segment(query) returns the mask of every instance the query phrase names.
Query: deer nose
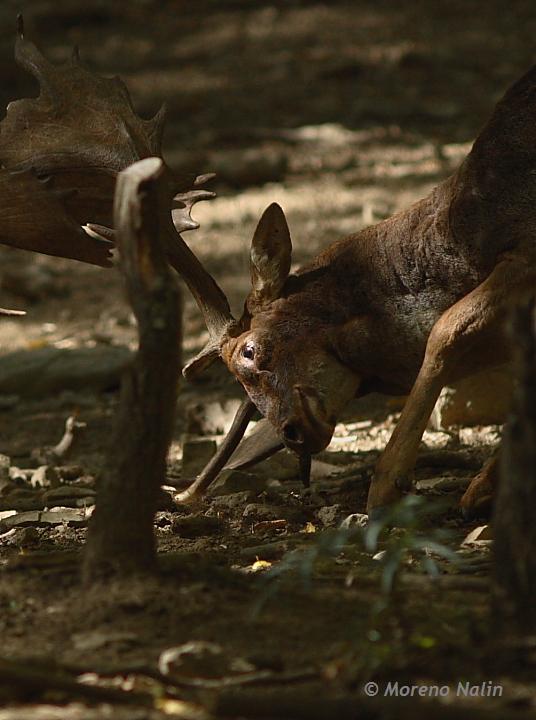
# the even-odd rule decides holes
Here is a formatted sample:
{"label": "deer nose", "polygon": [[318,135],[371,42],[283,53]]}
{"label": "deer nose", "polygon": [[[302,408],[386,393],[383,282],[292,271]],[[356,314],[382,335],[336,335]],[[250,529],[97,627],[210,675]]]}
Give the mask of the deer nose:
{"label": "deer nose", "polygon": [[283,437],[286,445],[292,449],[301,449],[305,443],[305,439],[303,431],[296,422],[288,422],[282,427]]}

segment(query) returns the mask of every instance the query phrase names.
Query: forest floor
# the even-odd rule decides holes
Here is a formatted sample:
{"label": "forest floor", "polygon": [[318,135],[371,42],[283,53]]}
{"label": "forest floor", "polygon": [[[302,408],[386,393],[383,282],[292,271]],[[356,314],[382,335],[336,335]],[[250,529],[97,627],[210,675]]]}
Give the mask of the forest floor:
{"label": "forest floor", "polygon": [[[244,473],[230,474],[195,506],[173,507],[170,492],[193,478],[205,451],[221,440],[242,392],[220,367],[192,385],[182,384],[168,467],[168,487],[155,523],[162,574],[152,579],[82,588],[79,571],[86,526],[109,445],[120,374],[116,366],[90,382],[74,372],[71,380],[37,384],[33,377],[0,390],[0,527],[0,720],[35,718],[263,717],[286,718],[379,717],[387,681],[449,687],[444,707],[513,715],[533,708],[535,688],[522,669],[499,662],[490,611],[490,538],[486,533],[477,541],[463,542],[478,523],[461,519],[457,504],[466,484],[499,443],[501,426],[459,427],[425,433],[416,475],[417,506],[405,504],[380,538],[360,529],[372,467],[395,425],[402,401],[377,395],[352,404],[342,417],[330,447],[315,460],[311,489],[301,488],[294,456],[284,452]],[[31,93],[32,87],[11,60],[13,18],[22,5],[28,31],[55,61],[64,60],[75,43],[92,69],[124,77],[141,114],[148,117],[164,99],[170,107],[165,157],[180,170],[217,173],[216,199],[195,207],[200,229],[185,236],[239,309],[248,289],[248,246],[260,212],[273,200],[284,206],[292,233],[296,266],[333,240],[398,211],[424,195],[457,167],[499,96],[533,63],[536,13],[531,2],[428,2],[253,2],[225,0],[190,3],[150,0],[126,4],[70,0],[6,2],[0,8],[1,96],[4,101]],[[1,353],[87,349],[107,357],[117,346],[135,350],[136,328],[125,299],[119,274],[71,262],[2,250],[2,306],[27,309],[27,317],[1,320]],[[207,340],[202,321],[185,290],[184,358],[196,353]],[[67,416],[85,423],[66,460],[53,462],[48,451],[62,436]],[[458,681],[502,685],[503,697],[457,696]],[[372,679],[379,685],[379,706],[369,705],[363,684]]]}

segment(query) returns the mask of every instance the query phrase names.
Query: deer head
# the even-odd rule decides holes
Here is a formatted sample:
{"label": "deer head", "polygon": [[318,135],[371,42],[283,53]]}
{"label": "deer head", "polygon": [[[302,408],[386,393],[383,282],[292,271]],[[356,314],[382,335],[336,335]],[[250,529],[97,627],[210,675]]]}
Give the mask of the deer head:
{"label": "deer head", "polygon": [[251,287],[241,319],[221,334],[217,344],[212,343],[187,365],[184,371],[186,376],[192,376],[219,354],[233,375],[238,379],[257,408],[272,424],[286,445],[301,455],[316,453],[327,446],[333,434],[337,416],[344,405],[355,395],[360,383],[359,377],[339,360],[332,326],[318,321],[318,302],[304,298],[299,292],[302,276],[290,274],[292,245],[288,226],[282,209],[275,203],[268,207],[260,219],[253,238],[250,257]]}
{"label": "deer head", "polygon": [[299,294],[300,276],[289,275],[292,249],[289,230],[282,208],[272,203],[264,213],[254,234],[250,254],[251,289],[246,301],[246,315],[250,326],[237,337],[227,339],[222,346],[222,357],[230,371],[237,377],[256,406],[277,430],[287,447],[301,454],[315,453],[326,447],[330,441],[339,412],[357,390],[360,380],[338,359],[330,328],[318,322],[318,308],[321,302],[313,302],[310,309],[306,298]]}

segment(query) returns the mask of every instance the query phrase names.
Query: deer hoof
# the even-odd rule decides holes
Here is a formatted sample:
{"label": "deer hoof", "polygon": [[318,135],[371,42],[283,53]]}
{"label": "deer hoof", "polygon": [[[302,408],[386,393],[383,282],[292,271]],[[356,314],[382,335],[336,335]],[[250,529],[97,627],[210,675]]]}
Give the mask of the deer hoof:
{"label": "deer hoof", "polygon": [[464,518],[468,520],[480,517],[490,517],[493,498],[494,486],[496,482],[495,476],[497,464],[490,464],[485,466],[481,472],[474,477],[460,501],[461,512]]}
{"label": "deer hoof", "polygon": [[493,497],[490,495],[484,495],[476,499],[461,505],[460,509],[464,520],[473,520],[479,518],[483,518],[488,519],[491,514]]}

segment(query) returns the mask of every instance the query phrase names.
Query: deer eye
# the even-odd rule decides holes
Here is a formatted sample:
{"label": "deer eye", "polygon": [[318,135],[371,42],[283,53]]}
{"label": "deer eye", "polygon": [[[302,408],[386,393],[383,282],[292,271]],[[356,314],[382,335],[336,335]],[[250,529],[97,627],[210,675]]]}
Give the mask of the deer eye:
{"label": "deer eye", "polygon": [[255,348],[253,344],[252,343],[248,343],[243,346],[241,353],[242,357],[246,359],[251,361],[254,360],[255,356]]}

